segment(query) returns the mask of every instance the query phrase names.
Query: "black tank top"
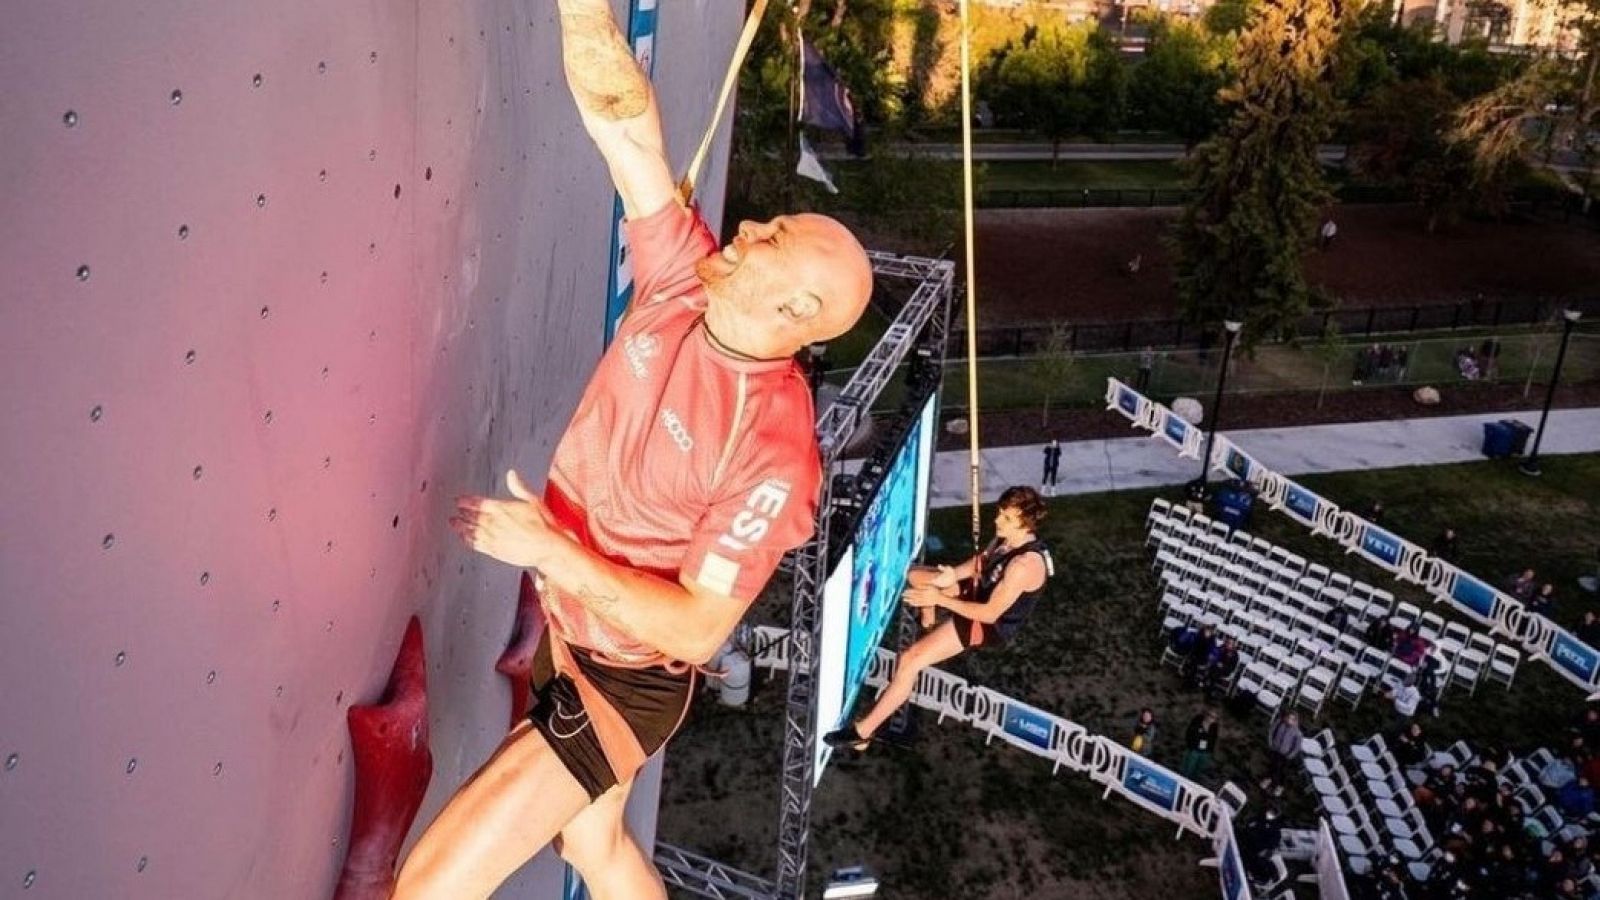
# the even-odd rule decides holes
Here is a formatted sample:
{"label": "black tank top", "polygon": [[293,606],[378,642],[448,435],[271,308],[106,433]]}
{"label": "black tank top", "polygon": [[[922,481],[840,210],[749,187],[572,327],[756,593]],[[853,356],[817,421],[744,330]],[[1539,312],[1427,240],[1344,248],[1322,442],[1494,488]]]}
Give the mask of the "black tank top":
{"label": "black tank top", "polygon": [[[1031,552],[1037,552],[1042,556],[1046,567],[1046,581],[1054,574],[1053,561],[1047,544],[1036,536],[1034,540],[1005,552],[1000,552],[998,537],[983,553],[981,570],[976,583],[976,602],[988,603],[994,590],[1003,579],[1007,567],[1012,559]],[[1016,600],[992,625],[1002,640],[1011,641],[1031,613],[1043,591],[1042,583],[1039,588],[1021,593]]]}

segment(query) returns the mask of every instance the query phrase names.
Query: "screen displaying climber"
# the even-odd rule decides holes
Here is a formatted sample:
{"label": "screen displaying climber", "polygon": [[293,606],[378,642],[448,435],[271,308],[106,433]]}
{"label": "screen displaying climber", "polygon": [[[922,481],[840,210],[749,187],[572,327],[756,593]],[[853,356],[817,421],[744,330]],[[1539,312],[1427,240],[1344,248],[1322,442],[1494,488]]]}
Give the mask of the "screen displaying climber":
{"label": "screen displaying climber", "polygon": [[[932,458],[934,398],[929,399],[897,453],[875,496],[861,518],[853,540],[824,587],[817,687],[818,721],[823,729],[833,729],[856,697],[898,606],[908,568],[921,551],[925,533]],[[827,757],[826,748],[818,742],[813,779],[819,778]]]}
{"label": "screen displaying climber", "polygon": [[820,215],[793,215],[740,224],[732,241],[720,250],[696,208],[684,205],[669,164],[654,91],[613,19],[610,0],[558,0],[563,62],[582,123],[600,151],[623,203],[636,294],[557,445],[542,498],[514,470],[505,475],[510,498],[460,497],[450,527],[475,551],[538,574],[541,604],[549,624],[533,661],[533,707],[479,771],[461,787],[418,841],[399,874],[396,898],[486,896],[531,857],[553,842],[595,897],[665,898],[661,877],[626,829],[623,810],[635,775],[681,725],[698,681],[695,667],[715,655],[787,551],[810,537],[821,475],[814,429],[810,388],[793,357],[814,342],[830,340],[854,326],[871,293],[872,271],[864,250],[843,225]]}

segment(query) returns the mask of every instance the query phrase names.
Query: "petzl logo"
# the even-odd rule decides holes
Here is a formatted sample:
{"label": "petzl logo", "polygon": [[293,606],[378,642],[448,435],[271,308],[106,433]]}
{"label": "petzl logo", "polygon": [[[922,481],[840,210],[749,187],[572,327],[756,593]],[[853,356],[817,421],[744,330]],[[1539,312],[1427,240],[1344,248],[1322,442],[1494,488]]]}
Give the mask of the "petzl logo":
{"label": "petzl logo", "polygon": [[636,379],[645,379],[648,375],[647,361],[659,353],[659,340],[651,333],[628,336],[624,343],[624,352],[631,371]]}
{"label": "petzl logo", "polygon": [[1049,750],[1053,728],[1050,720],[1030,709],[1016,705],[1007,705],[1004,723],[1004,731],[1009,735],[1044,750]]}
{"label": "petzl logo", "polygon": [[1551,656],[1555,662],[1585,682],[1592,681],[1600,664],[1600,659],[1592,649],[1566,634],[1558,634],[1552,646]]}

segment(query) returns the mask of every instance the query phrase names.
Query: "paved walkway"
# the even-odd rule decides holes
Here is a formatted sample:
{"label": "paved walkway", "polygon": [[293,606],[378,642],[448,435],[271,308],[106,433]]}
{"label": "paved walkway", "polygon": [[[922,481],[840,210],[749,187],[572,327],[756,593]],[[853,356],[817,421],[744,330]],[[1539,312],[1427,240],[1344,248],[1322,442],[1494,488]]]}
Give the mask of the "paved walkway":
{"label": "paved walkway", "polygon": [[[1522,412],[1231,431],[1222,432],[1267,467],[1287,475],[1465,462],[1481,459],[1482,423],[1511,417],[1536,426],[1538,414]],[[1199,460],[1180,458],[1170,445],[1129,426],[1130,433],[1146,436],[1063,443],[1057,495],[1090,493],[1183,484],[1199,474]],[[1042,444],[988,449],[980,452],[984,502],[992,502],[1005,487],[1015,484],[1038,485],[1042,469]],[[1600,451],[1600,408],[1552,410],[1540,455]],[[968,452],[964,450],[937,453],[930,502],[935,508],[967,504]]]}

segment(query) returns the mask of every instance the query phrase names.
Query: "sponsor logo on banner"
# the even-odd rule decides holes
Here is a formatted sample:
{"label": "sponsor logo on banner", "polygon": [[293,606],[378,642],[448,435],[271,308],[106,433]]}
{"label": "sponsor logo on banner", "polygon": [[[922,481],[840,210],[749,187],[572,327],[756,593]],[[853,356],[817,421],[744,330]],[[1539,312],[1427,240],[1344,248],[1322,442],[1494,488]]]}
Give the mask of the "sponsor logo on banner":
{"label": "sponsor logo on banner", "polygon": [[1296,516],[1309,523],[1316,523],[1321,500],[1317,495],[1306,490],[1291,482],[1286,485],[1284,497],[1284,506]]}
{"label": "sponsor logo on banner", "polygon": [[1176,808],[1178,783],[1173,775],[1137,757],[1129,756],[1122,786],[1130,794],[1139,797],[1165,811],[1172,811]]}
{"label": "sponsor logo on banner", "polygon": [[1361,549],[1374,560],[1388,566],[1398,567],[1400,561],[1402,543],[1398,537],[1369,523],[1364,529],[1361,538]]}
{"label": "sponsor logo on banner", "polygon": [[1220,877],[1223,900],[1238,900],[1246,896],[1246,877],[1239,854],[1236,840],[1230,837],[1221,854]]}
{"label": "sponsor logo on banner", "polygon": [[1003,729],[1007,735],[1044,750],[1049,750],[1054,725],[1052,718],[1038,711],[1017,703],[1008,703],[1006,707]]}
{"label": "sponsor logo on banner", "polygon": [[1478,579],[1464,572],[1458,571],[1450,595],[1454,601],[1483,619],[1492,620],[1496,603],[1496,594],[1494,590]]}
{"label": "sponsor logo on banner", "polygon": [[1600,657],[1595,650],[1565,632],[1557,632],[1550,653],[1552,661],[1584,682],[1591,683],[1600,667]]}
{"label": "sponsor logo on banner", "polygon": [[1227,452],[1224,462],[1226,469],[1240,480],[1249,480],[1252,466],[1250,458],[1234,447]]}
{"label": "sponsor logo on banner", "polygon": [[1137,418],[1141,397],[1136,391],[1126,387],[1119,387],[1117,398],[1117,406],[1131,418]]}
{"label": "sponsor logo on banner", "polygon": [[1165,415],[1165,419],[1163,431],[1168,440],[1181,449],[1189,432],[1189,424],[1168,409]]}

